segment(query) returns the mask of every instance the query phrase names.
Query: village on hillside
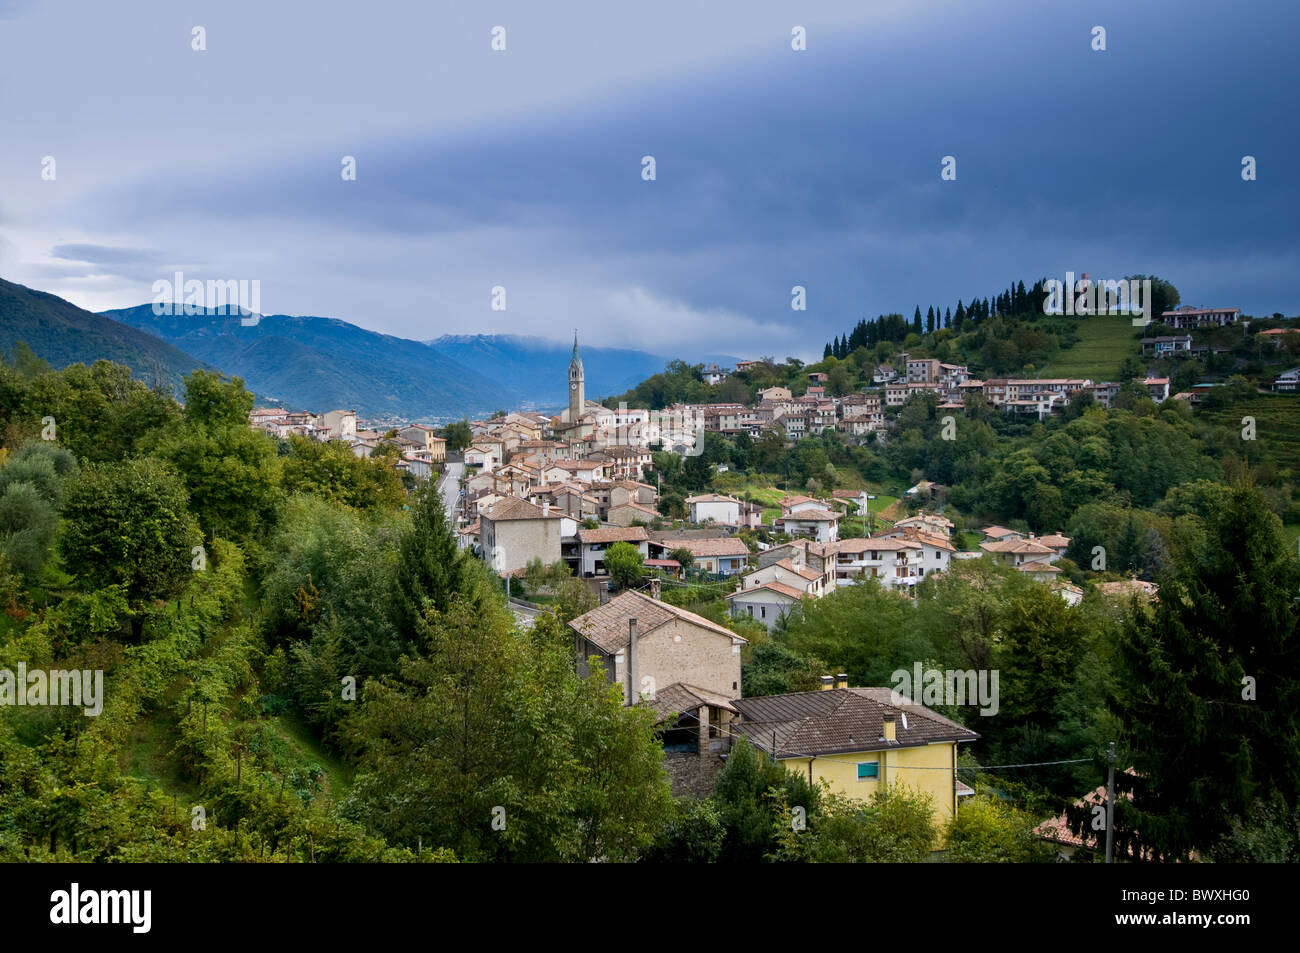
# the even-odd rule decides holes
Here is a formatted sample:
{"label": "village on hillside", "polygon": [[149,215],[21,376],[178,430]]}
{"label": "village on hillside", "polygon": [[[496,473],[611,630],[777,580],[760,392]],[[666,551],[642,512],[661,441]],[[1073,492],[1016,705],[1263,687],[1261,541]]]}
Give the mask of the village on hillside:
{"label": "village on hillside", "polygon": [[[747,625],[772,634],[811,602],[868,580],[910,601],[921,581],[983,557],[1047,588],[1073,607],[1086,595],[1077,569],[1061,570],[1072,540],[1059,529],[1042,535],[992,524],[964,534],[945,516],[947,487],[922,478],[895,499],[882,499],[865,488],[834,488],[822,495],[785,490],[777,500],[707,491],[684,498],[685,516],[671,516],[662,504],[655,452],[698,455],[708,434],[755,439],[775,434],[786,447],[833,429],[851,444],[886,443],[891,419],[917,394],[933,394],[940,414],[959,414],[975,401],[1006,415],[1040,421],[1061,416],[1081,394],[1107,409],[1126,382],[1070,378],[975,378],[965,366],[901,350],[871,370],[872,387],[850,393],[829,394],[827,373],[810,371],[800,394],[787,385],[760,388],[757,402],[672,403],[662,409],[611,407],[586,398],[584,367],[576,335],[568,371],[569,403],[558,415],[518,410],[464,423],[461,435],[415,423],[380,431],[362,427],[355,412],[338,410],[319,415],[260,408],[251,414],[251,426],[279,437],[295,435],[346,443],[357,457],[384,456],[413,482],[437,478],[458,543],[502,578],[513,609],[525,623],[549,605],[559,577],[577,577],[590,586],[598,605],[571,620],[575,667],[584,674],[597,663],[622,690],[626,704],[653,707],[674,791],[706,795],[734,742],[742,737],[773,758],[854,797],[868,797],[879,781],[907,772],[934,801],[937,821],[954,818],[959,800],[976,792],[957,776],[957,747],[980,735],[886,686],[849,686],[847,675],[826,674],[816,692],[747,699],[741,690],[741,656]],[[1169,328],[1225,327],[1239,320],[1239,309],[1179,309],[1162,317]],[[1189,333],[1140,338],[1141,355],[1156,358],[1206,356]],[[1150,580],[1110,575],[1094,585],[1107,598],[1156,600],[1159,588]],[[1145,376],[1131,382],[1157,405],[1172,399],[1195,405],[1214,383],[1171,394],[1168,376]],[[1045,822],[1038,834],[1063,854],[1098,845],[1070,831],[1064,816]],[[699,586],[726,600],[727,626],[676,604]],[[710,365],[701,374],[711,387],[762,362],[742,361],[734,369]],[[1278,379],[1273,389],[1290,391],[1295,372]],[[449,453],[448,438],[464,444]]]}

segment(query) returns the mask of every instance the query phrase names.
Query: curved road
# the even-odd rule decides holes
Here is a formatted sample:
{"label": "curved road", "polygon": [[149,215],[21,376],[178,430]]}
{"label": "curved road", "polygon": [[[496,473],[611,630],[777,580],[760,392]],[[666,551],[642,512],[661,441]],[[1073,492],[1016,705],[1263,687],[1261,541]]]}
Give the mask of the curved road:
{"label": "curved road", "polygon": [[439,484],[439,488],[442,494],[444,502],[446,519],[450,528],[455,531],[457,527],[455,516],[456,507],[459,500],[459,481],[464,471],[464,461],[448,459],[446,463],[446,470]]}

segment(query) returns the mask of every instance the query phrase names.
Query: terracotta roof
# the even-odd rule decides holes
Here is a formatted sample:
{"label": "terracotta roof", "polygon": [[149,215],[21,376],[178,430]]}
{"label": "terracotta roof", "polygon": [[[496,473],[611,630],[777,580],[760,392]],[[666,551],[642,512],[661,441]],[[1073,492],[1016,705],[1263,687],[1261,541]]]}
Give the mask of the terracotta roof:
{"label": "terracotta roof", "polygon": [[[1062,814],[1042,822],[1033,832],[1046,840],[1077,847],[1085,846],[1085,839],[1070,829],[1067,813]],[[1092,808],[1098,806],[1104,807],[1106,803],[1106,788],[1103,784],[1082,798],[1074,802],[1077,809]],[[1104,839],[1099,834],[1089,833],[1086,846],[1096,848]],[[1118,796],[1131,802],[1133,798],[1131,791],[1118,792]],[[1131,767],[1124,773],[1135,776],[1135,771]]]}
{"label": "terracotta roof", "polygon": [[833,522],[841,518],[839,514],[820,508],[815,508],[792,512],[784,513],[776,522],[793,521]]}
{"label": "terracotta roof", "polygon": [[480,516],[494,522],[513,520],[538,519],[560,519],[562,514],[558,512],[553,512],[547,515],[543,516],[543,508],[516,497],[507,497],[489,507],[487,511],[480,513]]}
{"label": "terracotta roof", "polygon": [[1158,592],[1158,586],[1153,583],[1134,578],[1132,579],[1101,583],[1098,587],[1102,593],[1111,596],[1127,596],[1133,594],[1137,594],[1150,597],[1154,597]]}
{"label": "terracotta roof", "polygon": [[638,639],[673,619],[684,621],[717,635],[724,636],[743,643],[744,639],[724,627],[696,614],[629,590],[621,593],[606,603],[572,620],[568,626],[608,654],[613,654],[625,647],[628,640],[628,623],[630,618],[637,618]]}
{"label": "terracotta roof", "polygon": [[677,714],[685,712],[695,714],[699,707],[706,705],[733,712],[737,711],[726,696],[689,684],[677,682],[656,691],[652,700],[641,703],[654,709],[658,716],[656,723],[660,723]]}
{"label": "terracotta roof", "polygon": [[594,529],[579,528],[577,532],[579,540],[582,544],[591,544],[622,541],[635,543],[648,541],[648,536],[644,527],[605,527]]}
{"label": "terracotta roof", "polygon": [[634,502],[628,502],[620,504],[612,505],[608,508],[611,513],[616,510],[620,510],[630,508],[647,514],[657,518],[661,516],[659,512],[653,509]]}
{"label": "terracotta roof", "polygon": [[1042,545],[1054,548],[1064,548],[1068,546],[1071,540],[1067,537],[1057,534],[1053,534],[1039,537],[1036,541]]}
{"label": "terracotta roof", "polygon": [[[742,720],[733,724],[733,729],[748,736],[756,746],[778,758],[788,758],[891,749],[947,741],[973,741],[980,735],[886,688],[848,688],[733,700]],[[886,715],[895,715],[896,741],[883,741],[883,722]],[[904,727],[901,715],[906,715],[908,725]]]}
{"label": "terracotta roof", "polygon": [[801,599],[805,596],[805,592],[780,582],[770,582],[734,591],[723,598],[728,600],[766,589],[797,600]]}
{"label": "terracotta roof", "polygon": [[1051,564],[1035,561],[1031,561],[1022,564],[1017,567],[1018,571],[1028,573],[1040,572],[1055,573],[1060,573],[1063,571],[1058,567]]}
{"label": "terracotta roof", "polygon": [[788,557],[773,564],[788,571],[795,573],[805,579],[810,581],[814,581],[821,578],[821,574],[807,567],[796,566]]}
{"label": "terracotta roof", "polygon": [[980,543],[980,548],[987,552],[994,553],[1004,553],[1028,555],[1053,555],[1053,550],[1035,541],[1024,539]]}
{"label": "terracotta roof", "polygon": [[691,552],[694,557],[749,556],[749,549],[742,540],[731,537],[725,538],[685,539],[668,541],[664,540],[659,543],[669,549],[684,548]]}
{"label": "terracotta roof", "polygon": [[893,538],[874,537],[870,538],[857,538],[840,540],[838,552],[848,554],[859,553],[867,551],[897,551],[907,549],[921,549],[921,543],[907,538]]}
{"label": "terracotta roof", "polygon": [[909,532],[907,538],[914,539],[926,545],[939,549],[951,552],[956,550],[949,539],[945,537],[922,532]]}

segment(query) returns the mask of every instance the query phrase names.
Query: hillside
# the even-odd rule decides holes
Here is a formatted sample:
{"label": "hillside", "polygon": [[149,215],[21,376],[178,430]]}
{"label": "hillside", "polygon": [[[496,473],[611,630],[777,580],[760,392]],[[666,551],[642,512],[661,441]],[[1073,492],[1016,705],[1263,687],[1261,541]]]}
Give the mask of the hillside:
{"label": "hillside", "polygon": [[257,393],[316,410],[349,407],[368,417],[395,416],[423,421],[485,413],[514,400],[514,393],[498,382],[419,342],[372,332],[340,320],[310,316],[269,315],[252,327],[243,326],[238,317],[221,315],[154,315],[151,305],[105,312],[111,317],[164,340],[241,377]]}
{"label": "hillside", "polygon": [[179,393],[184,376],[196,368],[211,369],[209,365],[170,343],[109,317],[84,310],[59,297],[0,279],[0,350],[11,351],[17,341],[25,342],[39,356],[58,369],[76,363],[92,364],[101,358],[128,366],[136,377],[150,384],[160,382],[174,393]]}
{"label": "hillside", "polygon": [[1105,316],[1079,319],[1076,332],[1078,336],[1076,343],[1064,350],[1038,376],[1057,378],[1089,378],[1096,381],[1115,380],[1124,361],[1129,357],[1140,354],[1138,342],[1144,333],[1143,329],[1132,325],[1130,317]]}

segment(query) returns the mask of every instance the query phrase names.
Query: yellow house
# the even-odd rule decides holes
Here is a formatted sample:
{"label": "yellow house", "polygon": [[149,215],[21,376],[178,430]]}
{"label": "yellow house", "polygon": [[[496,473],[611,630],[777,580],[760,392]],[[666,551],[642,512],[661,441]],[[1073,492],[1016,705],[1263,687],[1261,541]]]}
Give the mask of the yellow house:
{"label": "yellow house", "polygon": [[[832,687],[819,691],[739,699],[732,702],[741,717],[731,728],[789,769],[804,772],[813,784],[824,779],[832,790],[862,800],[891,785],[902,784],[932,795],[938,823],[942,824],[956,814],[958,798],[974,792],[956,778],[957,745],[978,739],[978,734],[887,688]],[[841,676],[840,686],[847,684],[846,676]]]}

